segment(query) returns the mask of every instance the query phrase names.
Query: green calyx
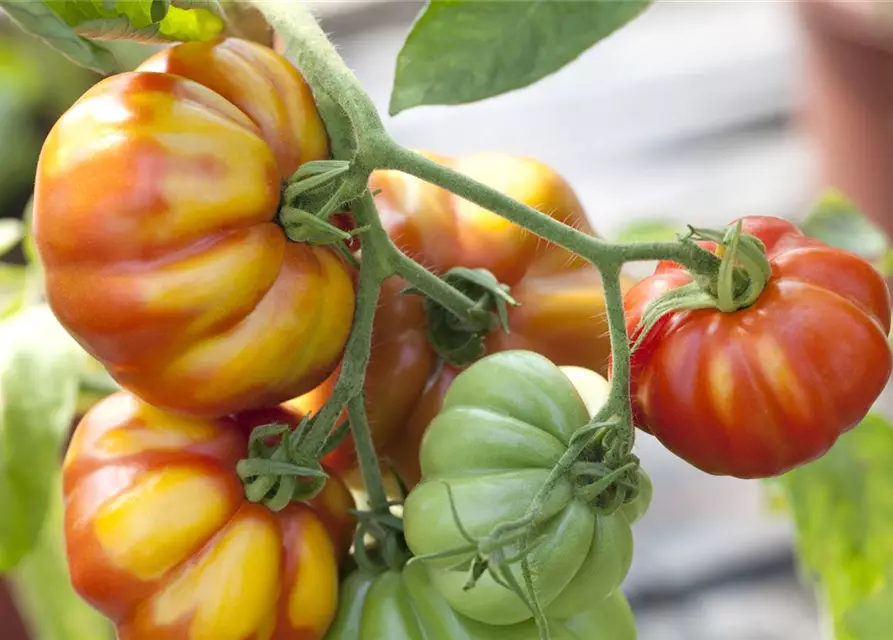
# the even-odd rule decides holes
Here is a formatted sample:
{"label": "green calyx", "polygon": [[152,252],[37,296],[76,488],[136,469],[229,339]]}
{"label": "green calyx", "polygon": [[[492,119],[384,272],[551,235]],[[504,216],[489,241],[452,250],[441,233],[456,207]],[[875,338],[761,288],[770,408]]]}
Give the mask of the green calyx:
{"label": "green calyx", "polygon": [[355,532],[353,547],[354,559],[358,567],[367,572],[376,573],[389,570],[399,572],[412,556],[404,536],[402,519],[391,511],[392,507],[402,505],[402,501],[388,501],[387,509],[353,510],[358,522],[358,526]]}
{"label": "green calyx", "polygon": [[409,492],[409,488],[394,466],[388,463],[391,472],[396,479],[401,496],[399,500],[391,500],[385,499],[377,504],[372,504],[368,510],[351,510],[357,519],[358,524],[354,537],[353,546],[354,558],[359,568],[370,573],[376,574],[386,571],[399,571],[413,557],[405,538],[402,518],[394,514],[393,507],[402,507]]}
{"label": "green calyx", "polygon": [[636,338],[632,346],[633,352],[660,320],[671,312],[705,309],[716,309],[724,313],[731,313],[750,306],[757,300],[771,277],[771,267],[767,258],[765,246],[759,238],[742,232],[741,221],[734,226],[725,230],[691,228],[690,239],[716,242],[720,261],[717,271],[712,274],[695,274],[693,282],[670,291],[653,301],[646,309],[634,333]]}
{"label": "green calyx", "polygon": [[[445,360],[457,366],[465,365],[483,356],[486,352],[485,337],[489,332],[498,328],[509,334],[508,306],[519,306],[518,302],[511,297],[508,286],[499,282],[492,273],[485,269],[472,269],[457,266],[445,274],[442,280],[475,302],[467,315],[461,317],[447,309],[431,298],[425,298],[429,340],[437,353]],[[410,287],[402,293],[421,293],[418,289]]]}
{"label": "green calyx", "polygon": [[[249,438],[248,457],[238,462],[236,469],[244,484],[246,498],[251,502],[263,504],[276,513],[291,503],[310,500],[321,491],[328,476],[317,460],[301,451],[301,442],[311,420],[306,417],[295,430],[291,431],[289,425],[274,423],[255,428]],[[267,440],[273,440],[276,444],[269,444]]]}
{"label": "green calyx", "polygon": [[336,249],[352,264],[357,263],[354,257],[345,246],[352,238],[367,231],[367,227],[345,230],[329,222],[330,217],[343,208],[346,203],[357,196],[348,179],[351,166],[349,162],[340,160],[323,160],[305,163],[289,178],[283,188],[278,219],[288,238],[294,242],[316,245],[329,245]]}
{"label": "green calyx", "polygon": [[639,495],[639,483],[638,470],[640,466],[638,457],[631,453],[631,444],[625,437],[625,430],[618,428],[619,423],[614,422],[592,423],[583,427],[575,434],[574,439],[585,444],[567,471],[573,480],[575,498],[584,502],[601,515],[610,515],[626,504],[634,500]]}

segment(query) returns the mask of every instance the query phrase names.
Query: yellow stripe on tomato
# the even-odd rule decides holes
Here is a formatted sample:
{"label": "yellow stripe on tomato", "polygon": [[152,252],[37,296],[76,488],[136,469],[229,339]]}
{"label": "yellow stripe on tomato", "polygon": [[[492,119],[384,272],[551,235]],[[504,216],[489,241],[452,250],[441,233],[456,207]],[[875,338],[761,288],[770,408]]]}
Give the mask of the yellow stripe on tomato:
{"label": "yellow stripe on tomato", "polygon": [[232,514],[231,500],[223,483],[203,470],[186,467],[169,467],[164,469],[145,474],[135,485],[99,509],[94,517],[93,526],[98,541],[113,564],[145,581],[159,577],[184,560],[219,529]]}
{"label": "yellow stripe on tomato", "polygon": [[288,617],[291,627],[295,629],[311,629],[315,637],[322,637],[333,619],[337,605],[338,593],[337,569],[334,548],[328,534],[319,519],[308,510],[301,514],[301,527],[295,543],[295,553],[297,560],[297,567],[288,601]]}

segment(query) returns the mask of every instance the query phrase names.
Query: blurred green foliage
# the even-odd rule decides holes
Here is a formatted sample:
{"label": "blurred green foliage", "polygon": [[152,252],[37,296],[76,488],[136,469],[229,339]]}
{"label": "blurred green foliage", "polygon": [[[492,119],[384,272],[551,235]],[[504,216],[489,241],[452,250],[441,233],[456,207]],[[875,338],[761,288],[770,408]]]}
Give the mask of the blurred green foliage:
{"label": "blurred green foliage", "polygon": [[74,65],[39,41],[24,34],[7,21],[0,20],[0,142],[0,217],[18,217],[31,192],[38,155],[44,138],[55,119],[88,87],[100,77]]}
{"label": "blurred green foliage", "polygon": [[[24,206],[31,194],[37,161],[43,141],[55,121],[86,89],[102,77],[76,65],[37,39],[20,31],[0,13],[0,218],[21,217]],[[132,69],[154,50],[152,46],[124,41],[109,43],[109,48],[124,69]]]}
{"label": "blurred green foliage", "polygon": [[[59,116],[102,76],[74,64],[39,40],[20,31],[0,13],[0,257],[0,394],[7,399],[0,408],[0,521],[0,568],[12,571],[5,576],[34,640],[110,640],[114,633],[108,622],[77,597],[68,579],[61,525],[61,497],[58,493],[60,455],[81,394],[94,385],[96,365],[71,340],[41,302],[40,269],[30,236],[24,238],[37,162],[44,139]],[[159,47],[124,41],[106,43],[122,69],[132,69]],[[0,638],[10,624],[0,622]],[[20,461],[18,468],[9,461]]]}

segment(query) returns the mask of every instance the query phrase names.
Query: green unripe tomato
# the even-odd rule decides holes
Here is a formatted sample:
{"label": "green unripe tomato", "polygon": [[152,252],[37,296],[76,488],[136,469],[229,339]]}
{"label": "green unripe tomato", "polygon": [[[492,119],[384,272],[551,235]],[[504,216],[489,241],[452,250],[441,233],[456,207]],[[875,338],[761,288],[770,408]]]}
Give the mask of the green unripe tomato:
{"label": "green unripe tomato", "polygon": [[[572,434],[585,424],[607,397],[607,383],[601,385],[602,395],[598,402],[588,393],[586,402],[565,373],[544,357],[529,351],[499,352],[476,362],[456,378],[444,399],[442,412],[429,425],[421,447],[422,482],[409,494],[403,510],[406,540],[414,555],[439,554],[469,545],[454,519],[447,485],[451,490],[459,520],[475,540],[490,534],[498,524],[522,517],[567,447]],[[573,479],[569,476],[560,479],[543,504],[541,539],[528,556],[534,591],[547,616],[566,620],[582,612],[617,589],[629,570],[634,546],[627,517],[621,512],[602,517],[578,495]],[[467,617],[491,625],[512,625],[532,618],[530,609],[515,592],[501,585],[485,572],[471,589],[465,589],[472,553],[444,559],[422,559],[429,568],[431,583],[454,609]],[[511,566],[518,584],[524,585],[520,562]],[[506,546],[506,555],[513,555],[522,547],[520,542]]]}
{"label": "green unripe tomato", "polygon": [[[452,609],[430,582],[426,566],[420,562],[411,562],[401,571],[389,571],[376,575],[357,570],[342,583],[337,615],[324,640],[539,640],[539,633],[533,620],[509,626],[491,626],[469,619]],[[623,594],[618,590],[578,615],[566,620],[550,620],[549,629],[553,640],[637,640],[634,617]]]}

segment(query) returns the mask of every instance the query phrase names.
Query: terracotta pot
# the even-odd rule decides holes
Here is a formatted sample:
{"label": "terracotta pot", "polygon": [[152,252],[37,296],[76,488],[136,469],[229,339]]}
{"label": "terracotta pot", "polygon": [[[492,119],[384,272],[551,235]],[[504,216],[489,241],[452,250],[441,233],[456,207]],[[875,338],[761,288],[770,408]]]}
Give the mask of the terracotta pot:
{"label": "terracotta pot", "polygon": [[819,147],[822,184],[840,189],[893,237],[893,99],[893,4],[868,0],[814,0],[798,3],[798,9],[806,33],[805,125]]}
{"label": "terracotta pot", "polygon": [[2,580],[0,580],[0,637],[4,640],[29,640],[29,636],[14,604],[6,586]]}

